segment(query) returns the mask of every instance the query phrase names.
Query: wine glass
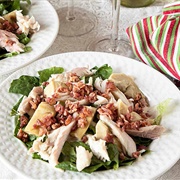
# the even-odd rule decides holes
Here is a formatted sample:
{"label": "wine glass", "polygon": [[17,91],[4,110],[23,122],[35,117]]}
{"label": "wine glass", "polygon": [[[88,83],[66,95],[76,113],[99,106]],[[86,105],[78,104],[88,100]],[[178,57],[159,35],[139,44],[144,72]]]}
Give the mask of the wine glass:
{"label": "wine glass", "polygon": [[59,34],[63,36],[71,37],[83,35],[93,30],[96,24],[96,16],[90,12],[82,8],[80,8],[74,7],[74,0],[67,0],[67,7],[61,8],[58,10],[57,11],[59,17],[60,23],[60,27]]}
{"label": "wine glass", "polygon": [[99,51],[112,53],[121,55],[129,57],[134,58],[135,56],[132,50],[130,43],[122,39],[118,39],[119,22],[120,10],[121,0],[112,0],[112,22],[111,35],[109,36],[101,37],[89,44],[87,50],[92,51]]}

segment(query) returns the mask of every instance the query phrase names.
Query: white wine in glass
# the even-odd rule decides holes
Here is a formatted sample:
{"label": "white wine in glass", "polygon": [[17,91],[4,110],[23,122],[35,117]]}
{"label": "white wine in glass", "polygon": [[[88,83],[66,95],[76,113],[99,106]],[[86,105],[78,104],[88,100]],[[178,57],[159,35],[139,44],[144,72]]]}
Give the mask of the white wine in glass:
{"label": "white wine in glass", "polygon": [[61,8],[58,10],[57,11],[59,17],[60,23],[60,27],[59,34],[63,36],[71,37],[83,35],[93,30],[96,24],[97,19],[95,15],[89,11],[85,10],[86,9],[74,7],[74,0],[67,0],[67,7]]}
{"label": "white wine in glass", "polygon": [[89,44],[87,50],[92,51],[107,52],[117,54],[124,56],[133,58],[135,56],[132,50],[131,46],[129,42],[122,39],[118,40],[119,34],[118,32],[119,28],[119,22],[120,12],[121,0],[112,0],[112,24],[111,33],[109,36],[101,37]]}

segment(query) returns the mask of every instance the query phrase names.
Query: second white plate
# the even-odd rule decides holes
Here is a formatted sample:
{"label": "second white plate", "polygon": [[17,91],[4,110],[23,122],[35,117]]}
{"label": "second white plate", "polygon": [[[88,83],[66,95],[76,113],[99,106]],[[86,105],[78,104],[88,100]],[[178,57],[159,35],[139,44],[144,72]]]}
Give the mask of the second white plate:
{"label": "second white plate", "polygon": [[32,4],[29,14],[32,16],[33,15],[40,25],[40,31],[36,33],[32,36],[31,41],[31,42],[27,45],[32,47],[32,51],[27,53],[19,54],[19,55],[8,58],[6,58],[2,60],[0,60],[0,65],[1,69],[0,71],[0,75],[3,75],[9,73],[18,69],[30,63],[38,58],[44,53],[45,53],[47,49],[51,46],[55,39],[58,33],[59,27],[59,19],[57,14],[55,10],[51,4],[46,0],[41,1],[37,0],[31,0]]}

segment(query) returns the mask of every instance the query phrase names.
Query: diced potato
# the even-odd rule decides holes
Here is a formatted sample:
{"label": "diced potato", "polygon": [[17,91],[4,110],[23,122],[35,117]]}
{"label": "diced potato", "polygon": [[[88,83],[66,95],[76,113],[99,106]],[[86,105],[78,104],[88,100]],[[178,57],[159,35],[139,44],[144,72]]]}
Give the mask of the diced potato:
{"label": "diced potato", "polygon": [[47,97],[51,97],[55,92],[60,85],[62,83],[58,81],[56,81],[52,79],[50,83],[45,87],[44,91],[44,95]]}
{"label": "diced potato", "polygon": [[100,119],[96,125],[96,135],[95,135],[97,139],[103,139],[103,141],[109,132],[110,134],[110,131],[107,125],[105,124],[104,124]]}
{"label": "diced potato", "polygon": [[29,122],[25,128],[25,132],[27,132],[29,134],[37,135],[38,137],[39,133],[39,129],[36,129],[33,127],[35,123],[36,123],[38,119],[40,120],[49,115],[55,116],[56,113],[54,107],[45,102],[41,102],[36,110],[33,115]]}
{"label": "diced potato", "polygon": [[118,99],[117,104],[118,111],[118,115],[123,114],[124,115],[128,113],[128,106],[124,103],[123,103],[121,99]]}
{"label": "diced potato", "polygon": [[88,123],[87,123],[86,127],[82,128],[79,128],[71,133],[72,136],[75,136],[78,140],[82,140],[81,139],[86,132],[89,127],[89,126],[91,123],[94,117],[96,110],[96,108],[92,107],[88,107],[88,106],[86,107],[92,111],[92,115],[86,118]]}
{"label": "diced potato", "polygon": [[132,113],[131,111],[131,121],[137,121],[142,119],[142,117],[137,113],[133,111]]}
{"label": "diced potato", "polygon": [[131,98],[135,98],[138,93],[139,93],[145,98],[144,94],[143,94],[134,81],[131,77],[122,73],[113,73],[109,78],[109,80],[113,81],[118,88],[128,97]]}
{"label": "diced potato", "polygon": [[16,22],[16,12],[14,11],[11,12],[3,16],[4,19],[7,20],[12,23],[12,22]]}
{"label": "diced potato", "polygon": [[[101,139],[105,140],[105,138],[107,135],[108,134],[112,134],[111,131],[107,125],[100,120],[99,120],[97,124],[96,125],[96,139]],[[122,152],[122,146],[117,137],[113,136],[113,142],[117,147],[119,152]]]}

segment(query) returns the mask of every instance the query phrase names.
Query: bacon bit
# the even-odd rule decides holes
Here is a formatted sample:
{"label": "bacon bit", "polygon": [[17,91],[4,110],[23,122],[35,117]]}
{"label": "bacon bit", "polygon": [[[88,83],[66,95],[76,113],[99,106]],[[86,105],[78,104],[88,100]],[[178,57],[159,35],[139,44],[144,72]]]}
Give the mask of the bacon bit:
{"label": "bacon bit", "polygon": [[69,90],[67,87],[63,87],[61,86],[59,87],[58,87],[57,91],[62,93],[66,93],[70,91]]}
{"label": "bacon bit", "polygon": [[16,32],[19,27],[17,24],[18,23],[12,23],[7,20],[5,20],[2,24],[2,25],[1,29],[11,32],[16,33]]}
{"label": "bacon bit", "polygon": [[59,128],[61,125],[59,123],[55,123],[51,125],[51,127],[53,130]]}
{"label": "bacon bit", "polygon": [[10,46],[12,46],[15,42],[16,41],[8,40],[5,42]]}
{"label": "bacon bit", "polygon": [[31,106],[31,109],[35,109],[33,110],[37,109],[37,107],[38,105],[32,100],[29,101],[29,102]]}
{"label": "bacon bit", "polygon": [[88,137],[86,135],[82,137],[81,141],[85,143],[88,141]]}
{"label": "bacon bit", "polygon": [[66,85],[68,88],[69,92],[71,92],[73,88],[73,84],[69,82],[67,82]]}
{"label": "bacon bit", "polygon": [[129,113],[128,112],[125,116],[126,120],[130,121],[131,119],[131,114]]}
{"label": "bacon bit", "polygon": [[59,97],[59,94],[58,93],[54,93],[52,96],[52,98],[56,98],[55,99]]}
{"label": "bacon bit", "polygon": [[20,128],[17,134],[17,138],[24,142],[28,142],[29,138],[29,135]]}
{"label": "bacon bit", "polygon": [[144,120],[132,121],[128,120],[123,116],[122,116],[118,118],[116,122],[117,126],[123,130],[124,132],[126,129],[139,130],[140,127],[143,127],[151,125],[149,121]]}
{"label": "bacon bit", "polygon": [[135,101],[139,101],[142,97],[141,93],[140,93],[136,94],[136,95],[134,99]]}
{"label": "bacon bit", "polygon": [[59,113],[58,114],[62,115],[65,109],[65,107],[63,105],[59,104],[58,104],[53,107],[55,107],[55,111]]}
{"label": "bacon bit", "polygon": [[71,96],[75,98],[76,99],[80,100],[84,99],[88,96],[89,96],[90,93],[93,92],[93,87],[91,85],[87,85],[80,81],[74,84],[73,85],[72,91],[71,92]]}
{"label": "bacon bit", "polygon": [[85,128],[87,124],[87,119],[85,118],[80,118],[82,119],[78,119],[77,127],[80,128]]}
{"label": "bacon bit", "polygon": [[45,97],[45,100],[48,104],[53,105],[57,104],[56,103],[56,99],[54,98],[47,97],[46,99]]}
{"label": "bacon bit", "polygon": [[73,114],[73,113],[79,111],[77,110],[81,109],[81,107],[79,103],[80,102],[71,102],[70,100],[66,100],[65,103],[65,107],[68,111],[68,113]]}
{"label": "bacon bit", "polygon": [[108,103],[110,104],[102,105],[97,111],[100,113],[98,114],[106,115],[112,120],[116,120],[118,116],[118,112],[116,107],[115,107],[113,103]]}
{"label": "bacon bit", "polygon": [[133,108],[134,107],[130,106],[128,108],[129,113],[133,112]]}
{"label": "bacon bit", "polygon": [[72,126],[71,132],[76,130],[78,127],[77,128],[77,123],[76,121],[73,127]]}
{"label": "bacon bit", "polygon": [[134,107],[134,111],[138,113],[138,114],[142,113],[143,110],[140,103],[136,103]]}
{"label": "bacon bit", "polygon": [[20,119],[20,128],[21,128],[25,127],[28,123],[29,122],[29,118],[27,116],[23,115],[22,117],[21,115],[19,121]]}
{"label": "bacon bit", "polygon": [[97,92],[91,92],[88,97],[88,101],[91,103],[95,103],[93,102],[97,101]]}
{"label": "bacon bit", "polygon": [[108,135],[106,135],[104,140],[109,143],[114,143],[113,136],[112,134],[108,133],[106,134]]}
{"label": "bacon bit", "polygon": [[79,82],[80,80],[79,75],[78,77],[76,73],[71,73],[69,77],[69,82]]}
{"label": "bacon bit", "polygon": [[53,129],[52,126],[53,124],[57,123],[55,118],[51,115],[49,115],[45,117],[40,120],[38,119],[34,125],[32,126],[36,129],[39,129],[39,135],[43,135],[46,134]]}
{"label": "bacon bit", "polygon": [[125,156],[124,153],[121,152],[119,156],[121,160],[125,160]]}
{"label": "bacon bit", "polygon": [[50,82],[44,82],[43,81],[42,86],[46,87],[49,83]]}
{"label": "bacon bit", "polygon": [[65,119],[65,124],[66,126],[72,122],[73,117],[70,115],[69,114],[66,120]]}
{"label": "bacon bit", "polygon": [[115,91],[117,89],[114,83],[115,82],[108,81],[106,84],[106,90],[107,94],[108,92]]}
{"label": "bacon bit", "polygon": [[31,101],[29,102],[31,106],[31,109],[36,110],[34,109],[38,109],[37,108],[41,101],[42,103],[43,99],[43,95],[42,97],[38,96],[37,95],[36,99],[29,100]]}
{"label": "bacon bit", "polygon": [[102,92],[99,93],[97,94],[107,99],[109,99],[109,97],[108,93],[100,93]]}
{"label": "bacon bit", "polygon": [[77,122],[77,127],[83,128],[86,127],[86,126],[88,122],[87,121],[87,117],[91,116],[92,115],[92,111],[86,107],[83,107],[81,111],[80,111],[78,116],[75,118]]}
{"label": "bacon bit", "polygon": [[147,147],[143,145],[139,145],[137,148],[138,151],[145,150],[149,149]]}
{"label": "bacon bit", "polygon": [[137,152],[132,153],[132,157],[136,158],[137,160],[138,156],[139,158],[140,152],[137,151]]}

